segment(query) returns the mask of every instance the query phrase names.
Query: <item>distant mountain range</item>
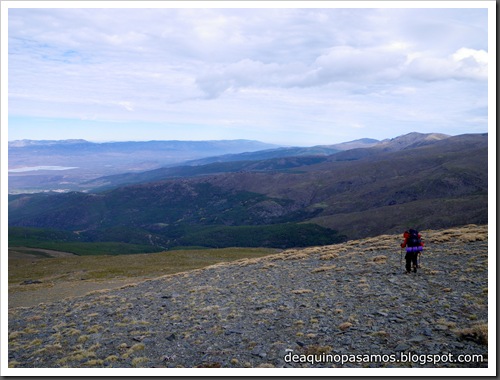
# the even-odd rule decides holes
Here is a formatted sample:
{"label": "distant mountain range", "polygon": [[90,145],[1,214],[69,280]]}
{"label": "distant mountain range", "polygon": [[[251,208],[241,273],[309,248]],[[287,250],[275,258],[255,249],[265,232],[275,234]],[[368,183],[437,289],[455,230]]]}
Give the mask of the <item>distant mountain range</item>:
{"label": "distant mountain range", "polygon": [[178,141],[111,142],[105,143],[95,143],[84,140],[39,141],[29,140],[9,141],[9,193],[36,192],[52,190],[86,190],[80,184],[86,181],[107,175],[156,169],[161,167],[176,165],[191,160],[222,154],[229,154],[258,151],[266,149],[276,148],[279,146],[250,140]]}
{"label": "distant mountain range", "polygon": [[412,133],[393,139],[380,141],[372,139],[361,139],[340,144],[316,146],[303,148],[297,147],[279,148],[253,152],[248,152],[237,154],[229,154],[189,161],[183,166],[163,168],[139,173],[127,173],[99,178],[81,184],[93,188],[105,189],[130,184],[153,181],[170,178],[190,177],[203,175],[242,171],[249,172],[280,171],[316,164],[329,160],[352,160],[384,152],[397,151],[427,145],[451,137],[443,134],[429,134]]}
{"label": "distant mountain range", "polygon": [[[134,244],[149,244],[164,248],[180,246],[266,246],[285,247],[307,245],[329,244],[349,239],[399,232],[408,227],[425,228],[442,228],[473,223],[484,224],[488,222],[488,134],[473,134],[450,137],[443,135],[414,133],[381,142],[367,141],[355,143],[369,147],[340,150],[336,146],[334,154],[318,153],[317,147],[312,148],[316,153],[251,160],[246,152],[239,157],[222,155],[210,163],[167,168],[92,180],[91,189],[104,185],[105,189],[91,193],[73,192],[62,194],[22,194],[9,196],[9,226],[63,230],[70,234],[64,238],[85,241],[117,241]],[[287,150],[279,148],[256,153],[265,155]]]}
{"label": "distant mountain range", "polygon": [[[47,140],[43,141],[23,140],[9,142],[9,193],[16,193],[50,191],[80,191],[91,190],[101,186],[114,186],[126,183],[137,183],[134,178],[149,179],[150,174],[140,174],[145,171],[160,169],[158,173],[160,177],[172,167],[180,165],[197,166],[218,162],[253,161],[285,157],[318,155],[325,156],[356,147],[369,147],[379,142],[370,138],[355,141],[327,146],[303,147],[283,147],[251,140],[191,141],[156,141],[95,143],[84,140]],[[180,170],[176,168],[172,171],[177,174]],[[151,173],[151,179],[155,179],[155,173]],[[112,175],[118,176],[100,179]]]}
{"label": "distant mountain range", "polygon": [[[448,137],[441,134],[431,134],[425,135],[414,133],[390,140],[361,139],[338,144],[307,147],[282,147],[251,140],[193,141],[159,141],[95,143],[80,139],[70,140],[21,140],[9,142],[9,193],[19,193],[49,191],[86,191],[167,178],[186,177],[239,170],[254,171],[288,169],[293,166],[302,166],[304,162],[316,163],[327,156],[341,152],[374,147],[385,150],[398,150],[416,144],[423,144]],[[273,159],[291,157],[296,159],[278,162]],[[206,165],[224,163],[224,165]]]}

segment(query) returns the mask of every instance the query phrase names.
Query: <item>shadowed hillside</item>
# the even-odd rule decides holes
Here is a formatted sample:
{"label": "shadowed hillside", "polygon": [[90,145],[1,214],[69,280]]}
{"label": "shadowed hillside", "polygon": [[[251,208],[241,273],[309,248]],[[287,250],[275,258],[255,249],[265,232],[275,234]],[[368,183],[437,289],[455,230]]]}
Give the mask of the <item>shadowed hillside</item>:
{"label": "shadowed hillside", "polygon": [[[330,244],[345,240],[394,232],[412,226],[419,228],[442,228],[471,223],[482,224],[488,221],[488,156],[487,135],[464,135],[446,138],[426,138],[417,141],[407,136],[389,142],[385,145],[362,149],[355,149],[320,158],[291,157],[272,161],[245,162],[246,171],[209,174],[213,166],[202,176],[203,168],[194,167],[197,176],[137,184],[94,194],[79,193],[18,195],[9,197],[9,226],[46,228],[79,231],[79,237],[87,241],[118,241],[136,244],[150,244],[160,247],[189,246],[206,246],[206,237],[216,230],[219,235],[218,246],[261,246],[287,248],[299,245],[292,237],[300,235],[312,237],[304,245]],[[276,240],[264,237],[266,231],[271,231]],[[245,241],[238,242],[238,235]]]}

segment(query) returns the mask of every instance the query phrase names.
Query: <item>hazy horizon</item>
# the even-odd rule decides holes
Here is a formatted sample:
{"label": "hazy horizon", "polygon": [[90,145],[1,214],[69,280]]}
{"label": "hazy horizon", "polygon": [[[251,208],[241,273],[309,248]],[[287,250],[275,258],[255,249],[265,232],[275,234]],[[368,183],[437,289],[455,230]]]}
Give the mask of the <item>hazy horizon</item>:
{"label": "hazy horizon", "polygon": [[[108,140],[104,141],[92,140],[77,138],[72,139],[44,139],[38,140],[32,139],[10,140],[8,141],[9,143],[25,141],[34,141],[47,142],[52,141],[56,142],[71,141],[82,141],[99,144],[112,143],[139,142],[166,142],[170,141],[183,142],[201,142],[224,141],[253,141],[265,144],[271,145],[275,145],[281,147],[293,146],[291,145],[274,143],[269,143],[265,141],[250,139],[240,138],[242,139],[234,139],[200,140],[193,139],[189,140],[165,140],[161,139],[143,140]],[[343,141],[339,143],[331,143],[315,144],[318,145],[332,145],[352,142],[354,141],[368,139],[380,141],[393,139],[405,135],[399,135],[391,137],[384,139],[375,139],[366,137],[362,137],[358,139],[353,140]],[[297,147],[307,147],[313,145],[292,145]],[[478,132],[478,134],[489,133],[487,132]],[[415,131],[410,133],[420,133]],[[458,135],[449,135],[451,137]],[[433,134],[432,132],[429,134]]]}
{"label": "hazy horizon", "polygon": [[153,3],[158,9],[126,9],[115,3],[87,3],[65,4],[66,8],[52,8],[43,1],[38,8],[16,7],[17,2],[8,4],[8,51],[9,76],[8,140],[59,140],[81,138],[89,141],[208,140],[251,139],[273,144],[303,146],[339,143],[363,138],[386,139],[411,132],[457,134],[488,132],[488,10],[484,2],[469,2],[469,8],[455,8],[448,2],[423,2],[410,8],[405,5],[374,2],[372,8],[345,8],[346,3],[338,2],[320,4],[294,3],[298,8],[286,8],[282,4],[261,2],[259,8],[241,9],[243,3],[235,2],[225,8],[211,8],[211,2],[198,9],[187,1],[184,9],[167,7],[164,2]]}

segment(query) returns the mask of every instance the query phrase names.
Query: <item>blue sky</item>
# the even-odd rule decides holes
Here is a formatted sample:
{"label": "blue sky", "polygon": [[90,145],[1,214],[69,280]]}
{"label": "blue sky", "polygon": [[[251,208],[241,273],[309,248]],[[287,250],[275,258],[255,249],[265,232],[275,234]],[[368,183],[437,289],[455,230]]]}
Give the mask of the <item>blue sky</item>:
{"label": "blue sky", "polygon": [[[488,12],[483,2],[473,2],[484,9],[433,8],[436,2],[419,2],[429,8],[329,8],[333,2],[322,2],[326,8],[204,8],[116,9],[76,8],[10,8],[8,15],[8,140],[82,138],[92,141],[254,139],[272,143],[301,146],[336,143],[366,137],[379,139],[390,138],[410,132],[458,134],[488,132]],[[454,2],[445,2],[445,8]]]}

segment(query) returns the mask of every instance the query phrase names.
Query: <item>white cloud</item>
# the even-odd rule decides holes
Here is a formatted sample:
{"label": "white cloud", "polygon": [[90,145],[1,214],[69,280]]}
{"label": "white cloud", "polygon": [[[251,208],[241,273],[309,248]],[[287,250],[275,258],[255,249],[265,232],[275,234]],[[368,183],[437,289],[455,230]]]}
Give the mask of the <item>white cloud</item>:
{"label": "white cloud", "polygon": [[[328,136],[347,126],[365,126],[359,133],[386,125],[393,131],[406,123],[414,127],[416,118],[433,124],[428,128],[448,128],[447,118],[457,125],[462,120],[483,120],[483,115],[471,114],[469,105],[480,99],[486,99],[488,56],[486,48],[485,10],[455,9],[69,9],[10,9],[9,17],[9,115],[17,117],[91,118],[100,121],[127,121],[208,126],[212,128],[217,122],[235,130],[261,132],[263,137],[274,128],[288,138],[286,131],[296,132],[302,128]],[[436,106],[435,96],[443,100]]]}
{"label": "white cloud", "polygon": [[331,48],[326,54],[319,57],[316,62],[319,72],[319,77],[324,81],[353,81],[378,79],[381,80],[390,80],[398,77],[401,65],[406,61],[405,55],[398,52],[379,47],[361,49],[348,46],[339,46]]}
{"label": "white cloud", "polygon": [[486,80],[488,76],[488,53],[483,50],[477,50],[465,48],[462,48],[456,51],[452,56],[453,59],[458,65],[457,71],[465,78]]}
{"label": "white cloud", "polygon": [[487,80],[488,76],[488,53],[483,50],[478,50],[467,48],[461,48],[446,57],[423,56],[417,57],[409,63],[408,71],[409,75],[422,80],[444,80],[448,79],[465,80]]}

